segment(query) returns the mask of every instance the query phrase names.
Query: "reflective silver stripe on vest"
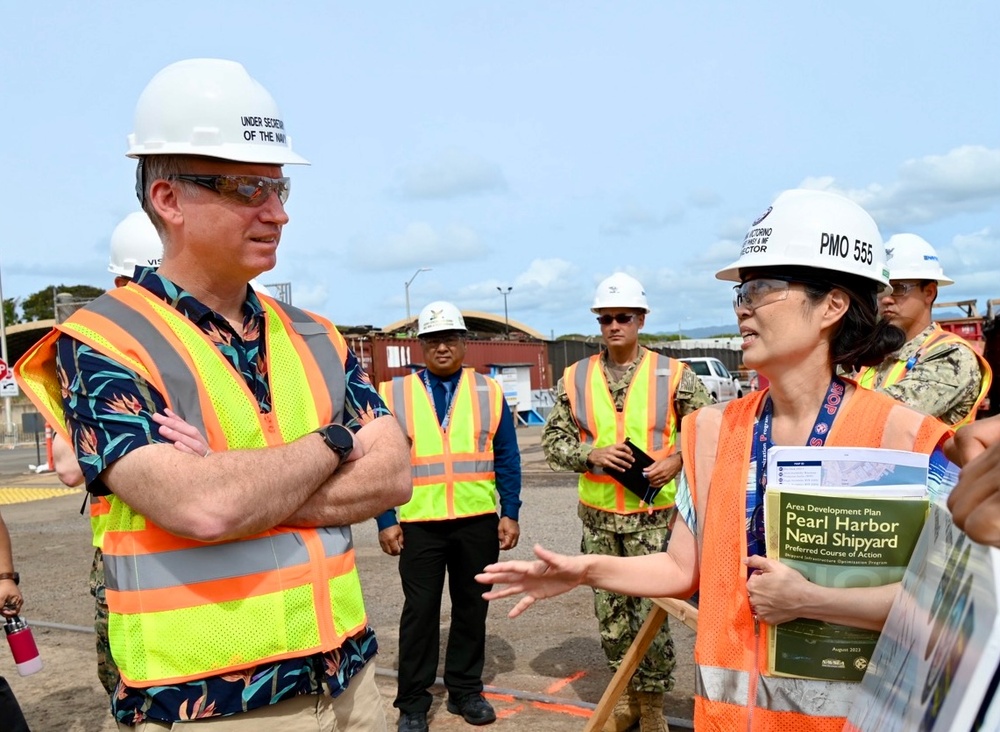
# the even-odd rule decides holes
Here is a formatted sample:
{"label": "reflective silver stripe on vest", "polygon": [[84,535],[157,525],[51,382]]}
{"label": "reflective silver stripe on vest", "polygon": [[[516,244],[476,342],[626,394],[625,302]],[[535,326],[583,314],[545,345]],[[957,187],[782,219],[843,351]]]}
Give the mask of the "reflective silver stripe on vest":
{"label": "reflective silver stripe on vest", "polygon": [[404,435],[408,435],[408,430],[405,393],[406,387],[406,381],[405,377],[394,377],[391,383],[392,405],[392,411],[403,431]]}
{"label": "reflective silver stripe on vest", "polygon": [[[307,563],[310,557],[300,534],[284,533],[260,538],[143,555],[120,556],[104,554],[106,582],[108,589],[122,591],[153,590],[249,575]],[[353,547],[349,527],[316,529],[323,544],[326,557],[344,554]]]}
{"label": "reflective silver stripe on vest", "polygon": [[188,366],[169,341],[140,313],[112,296],[98,298],[86,306],[87,310],[102,316],[115,323],[143,345],[162,377],[167,393],[173,404],[173,410],[183,419],[198,429],[203,435],[207,433],[195,382]]}
{"label": "reflective silver stripe on vest", "polygon": [[[788,712],[817,717],[846,717],[850,711],[852,700],[858,689],[858,683],[840,682],[766,676],[760,675],[758,679],[755,706],[776,712]],[[746,707],[748,701],[750,674],[744,671],[699,665],[696,667],[695,694],[709,701]]]}
{"label": "reflective silver stripe on vest", "polygon": [[346,379],[343,362],[335,347],[327,326],[317,321],[308,313],[282,301],[272,300],[273,305],[284,312],[290,321],[293,329],[302,339],[311,353],[327,387],[332,405],[332,422],[342,422],[346,388]]}
{"label": "reflective silver stripe on vest", "polygon": [[[592,361],[588,360],[586,364],[577,363],[574,369],[574,379],[573,388],[575,392],[575,401],[578,413],[573,415],[581,430],[583,444],[594,444],[595,426],[588,423],[589,414],[586,406],[590,372]],[[599,359],[593,368],[601,368]]]}
{"label": "reflective silver stripe on vest", "polygon": [[[494,461],[490,460],[479,460],[475,461],[452,461],[452,467],[457,476],[460,480],[462,474],[477,473],[493,473],[494,469]],[[436,464],[414,465],[412,469],[412,476],[415,478],[430,478],[439,476],[443,476],[446,472],[444,463],[434,463]]]}
{"label": "reflective silver stripe on vest", "polygon": [[668,416],[670,405],[670,380],[672,375],[669,358],[657,353],[650,352],[655,361],[651,366],[654,370],[655,407],[654,416],[655,420],[652,432],[652,450],[661,450],[666,446],[665,435],[668,426]]}
{"label": "reflective silver stripe on vest", "polygon": [[[473,372],[474,381],[473,385],[474,395],[479,404],[480,424],[480,430],[477,439],[477,447],[479,452],[486,452],[489,436],[489,427],[492,416],[490,393],[490,386],[485,376]],[[493,469],[491,460],[489,471]],[[456,463],[456,470],[459,463]]]}

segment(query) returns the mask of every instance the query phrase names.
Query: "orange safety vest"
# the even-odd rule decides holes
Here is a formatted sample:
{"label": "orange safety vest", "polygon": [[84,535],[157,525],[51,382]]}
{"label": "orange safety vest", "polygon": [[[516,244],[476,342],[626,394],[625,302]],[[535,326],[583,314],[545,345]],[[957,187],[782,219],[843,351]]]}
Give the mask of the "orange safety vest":
{"label": "orange safety vest", "polygon": [[972,348],[967,340],[956,334],[946,331],[935,323],[933,332],[929,334],[913,356],[906,361],[898,360],[887,372],[879,385],[875,385],[878,367],[866,367],[859,372],[857,383],[865,389],[884,389],[899,383],[915,365],[921,361],[925,355],[937,346],[946,345],[957,345],[970,349],[977,358],[981,375],[980,388],[975,402],[966,416],[953,426],[957,428],[974,421],[979,407],[987,395],[992,381],[992,371],[988,362]]}
{"label": "orange safety vest", "polygon": [[[674,404],[676,391],[682,376],[683,363],[643,348],[642,358],[636,367],[626,393],[623,410],[617,412],[602,366],[599,354],[572,364],[566,370],[563,379],[572,415],[580,430],[581,443],[600,447],[623,443],[627,437],[657,461],[675,452],[677,420]],[[583,504],[602,511],[624,514],[671,508],[674,504],[676,485],[674,480],[662,487],[651,506],[641,505],[638,497],[600,469],[596,468],[582,474],[578,481],[579,500]]]}
{"label": "orange safety vest", "polygon": [[[745,517],[746,486],[751,454],[755,419],[766,392],[756,392],[742,399],[708,407],[684,418],[681,433],[685,469],[698,518],[696,539],[700,564],[699,624],[695,647],[696,676],[695,727],[700,730],[767,732],[783,731],[840,732],[857,689],[856,683],[767,676],[766,625],[755,627],[746,590],[746,572],[741,560],[747,557]],[[952,430],[935,418],[919,413],[882,394],[857,388],[838,416],[825,443],[829,446],[879,447],[930,453]]]}
{"label": "orange safety vest", "polygon": [[497,381],[464,367],[450,405],[447,429],[440,425],[433,401],[419,372],[378,385],[380,394],[410,440],[413,495],[399,510],[399,521],[432,521],[480,515],[496,511],[496,500],[493,441],[500,422],[503,394]]}
{"label": "orange safety vest", "polygon": [[[357,573],[350,527],[308,529],[281,526],[233,541],[207,543],[172,535],[112,494],[104,547],[111,647],[123,678],[132,687],[172,684],[235,672],[256,665],[333,650],[366,626],[366,616]],[[207,436],[211,450],[250,449],[287,444],[324,424],[342,419],[346,385],[344,366],[348,353],[345,341],[331,322],[259,294],[265,313],[266,366],[271,389],[272,411],[264,415],[244,379],[197,326],[146,289],[130,283],[95,300],[35,345],[14,367],[27,394],[53,424],[64,424],[54,344],[61,331],[138,373],[165,398],[168,407]]]}

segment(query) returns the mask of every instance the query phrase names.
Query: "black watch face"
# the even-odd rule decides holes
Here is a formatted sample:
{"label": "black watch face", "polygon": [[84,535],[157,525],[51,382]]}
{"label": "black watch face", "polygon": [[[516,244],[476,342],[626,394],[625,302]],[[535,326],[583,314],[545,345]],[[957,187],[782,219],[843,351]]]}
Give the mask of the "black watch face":
{"label": "black watch face", "polygon": [[323,428],[322,432],[327,443],[336,453],[342,457],[346,456],[352,451],[354,444],[354,440],[353,435],[349,429],[342,425],[338,424],[332,424]]}

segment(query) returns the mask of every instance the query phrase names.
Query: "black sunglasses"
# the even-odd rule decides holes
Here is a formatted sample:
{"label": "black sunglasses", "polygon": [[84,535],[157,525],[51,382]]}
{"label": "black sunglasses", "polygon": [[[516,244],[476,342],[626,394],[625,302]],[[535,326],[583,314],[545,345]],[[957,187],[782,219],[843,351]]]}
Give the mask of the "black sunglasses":
{"label": "black sunglasses", "polygon": [[635,313],[620,313],[615,315],[606,314],[598,316],[596,319],[599,324],[605,326],[610,325],[613,321],[623,325],[631,323],[636,317]]}
{"label": "black sunglasses", "polygon": [[240,204],[253,207],[262,206],[270,197],[271,193],[276,193],[282,205],[287,201],[290,191],[290,179],[286,177],[274,178],[252,175],[210,175],[174,174],[169,179],[193,183],[219,193],[222,197]]}

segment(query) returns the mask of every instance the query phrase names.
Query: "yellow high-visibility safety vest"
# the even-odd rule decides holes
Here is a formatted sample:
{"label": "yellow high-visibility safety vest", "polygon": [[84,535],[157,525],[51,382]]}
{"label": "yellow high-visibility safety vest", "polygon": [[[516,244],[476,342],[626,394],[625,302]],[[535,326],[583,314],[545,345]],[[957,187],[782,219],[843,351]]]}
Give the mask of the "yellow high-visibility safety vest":
{"label": "yellow high-visibility safety vest", "polygon": [[868,389],[884,389],[899,383],[916,364],[928,353],[938,346],[952,344],[956,344],[970,349],[977,359],[981,375],[980,386],[977,397],[968,414],[953,426],[957,428],[974,421],[979,408],[989,391],[992,381],[992,371],[988,362],[972,348],[967,340],[956,334],[946,331],[935,323],[933,332],[928,335],[915,354],[906,360],[897,360],[888,371],[880,384],[876,385],[878,367],[867,367],[861,370],[857,379],[858,386]]}
{"label": "yellow high-visibility safety vest", "polygon": [[[310,529],[280,526],[236,541],[205,543],[172,535],[113,495],[103,539],[111,650],[127,685],[141,687],[178,683],[237,671],[260,664],[333,650],[367,625],[349,527]],[[167,406],[205,435],[212,451],[260,448],[288,443],[329,422],[341,420],[345,398],[347,345],[331,322],[259,294],[265,313],[266,366],[271,389],[272,411],[264,415],[243,378],[198,326],[143,288],[131,284],[108,293],[82,309],[31,349],[14,367],[25,391],[49,420],[62,413],[54,344],[60,330],[140,375],[167,400]]]}
{"label": "yellow high-visibility safety vest", "polygon": [[411,441],[411,469],[413,488],[411,500],[399,508],[400,522],[441,520],[480,515],[496,511],[497,502],[493,447],[493,439],[499,426],[503,393],[497,381],[464,367],[451,403],[446,427],[442,427],[436,414],[432,396],[419,372],[379,384],[379,393]]}
{"label": "yellow high-visibility safety vest", "polygon": [[[674,399],[684,366],[678,360],[644,349],[642,359],[635,369],[627,391],[622,412],[617,412],[601,363],[601,355],[596,355],[571,365],[565,370],[564,383],[573,416],[580,430],[580,441],[596,448],[622,443],[627,437],[657,461],[675,452],[677,426]],[[582,474],[578,482],[579,501],[588,506],[613,513],[634,513],[647,511],[649,506],[641,505],[638,497],[598,468]],[[654,511],[673,507],[676,488],[674,480],[661,489],[651,506]]]}

